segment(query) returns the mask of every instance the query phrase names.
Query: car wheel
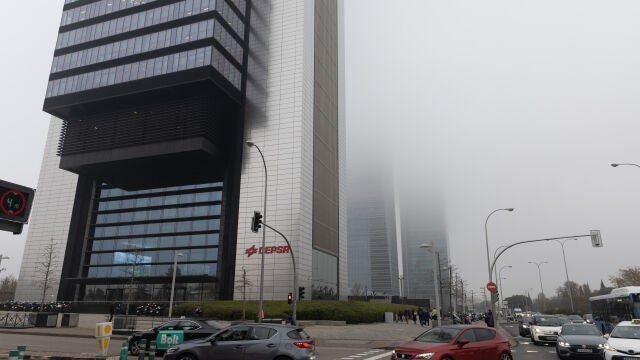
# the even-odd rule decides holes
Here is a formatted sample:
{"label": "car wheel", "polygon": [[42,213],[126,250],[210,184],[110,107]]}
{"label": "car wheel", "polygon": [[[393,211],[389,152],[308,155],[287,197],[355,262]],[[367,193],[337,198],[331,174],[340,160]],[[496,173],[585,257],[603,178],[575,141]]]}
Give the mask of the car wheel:
{"label": "car wheel", "polygon": [[511,355],[505,352],[501,354],[499,360],[512,360],[512,359]]}
{"label": "car wheel", "polygon": [[198,360],[196,356],[192,354],[186,353],[177,357],[177,360]]}
{"label": "car wheel", "polygon": [[136,339],[137,340],[132,340],[129,345],[129,352],[131,355],[136,356],[139,354],[139,350],[140,340]]}

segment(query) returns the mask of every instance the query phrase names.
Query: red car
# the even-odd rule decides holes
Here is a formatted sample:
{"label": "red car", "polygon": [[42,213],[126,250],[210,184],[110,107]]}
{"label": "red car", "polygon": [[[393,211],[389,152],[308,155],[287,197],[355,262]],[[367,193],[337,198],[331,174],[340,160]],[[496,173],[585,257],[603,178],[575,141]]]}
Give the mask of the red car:
{"label": "red car", "polygon": [[392,353],[391,360],[415,360],[420,359],[443,360],[512,360],[513,358],[508,340],[493,328],[469,325],[452,325],[433,328],[423,333],[413,340],[397,346]]}

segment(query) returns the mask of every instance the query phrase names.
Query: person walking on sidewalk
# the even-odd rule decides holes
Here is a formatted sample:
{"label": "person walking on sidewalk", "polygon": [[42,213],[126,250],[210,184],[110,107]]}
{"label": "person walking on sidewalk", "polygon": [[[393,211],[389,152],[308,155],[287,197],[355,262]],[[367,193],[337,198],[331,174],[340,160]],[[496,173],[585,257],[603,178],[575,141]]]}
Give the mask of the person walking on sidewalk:
{"label": "person walking on sidewalk", "polygon": [[488,327],[495,327],[495,324],[493,314],[490,308],[485,316],[485,321]]}

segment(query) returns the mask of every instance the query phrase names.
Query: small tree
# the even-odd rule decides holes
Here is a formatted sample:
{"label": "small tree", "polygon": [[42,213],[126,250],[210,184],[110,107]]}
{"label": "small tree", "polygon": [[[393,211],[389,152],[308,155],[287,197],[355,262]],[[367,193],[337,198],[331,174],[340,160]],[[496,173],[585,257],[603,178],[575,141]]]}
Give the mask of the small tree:
{"label": "small tree", "polygon": [[17,280],[14,275],[10,275],[3,278],[0,282],[0,301],[6,301],[13,300],[15,293],[17,285]]}
{"label": "small tree", "polygon": [[51,237],[50,243],[45,246],[42,252],[42,261],[36,264],[35,269],[38,277],[37,279],[42,289],[42,296],[40,309],[43,311],[47,291],[53,288],[54,283],[52,276],[53,268],[57,266],[58,262],[58,257],[55,252],[57,245]]}
{"label": "small tree", "polygon": [[242,320],[246,320],[246,288],[249,287],[253,286],[253,283],[249,280],[247,276],[246,271],[243,266],[241,278],[239,278],[238,285],[237,284],[235,288],[242,289],[242,299],[243,303],[242,316]]}

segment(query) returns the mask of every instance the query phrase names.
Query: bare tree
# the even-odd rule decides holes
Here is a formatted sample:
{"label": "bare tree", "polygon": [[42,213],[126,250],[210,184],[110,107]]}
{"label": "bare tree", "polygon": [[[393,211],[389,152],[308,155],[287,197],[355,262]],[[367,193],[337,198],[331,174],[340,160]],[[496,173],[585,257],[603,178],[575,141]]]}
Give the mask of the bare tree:
{"label": "bare tree", "polygon": [[253,283],[249,280],[247,276],[246,271],[243,266],[242,273],[242,274],[239,279],[238,284],[235,288],[242,289],[242,297],[243,305],[242,316],[242,320],[246,320],[246,287],[254,286],[253,285]]}
{"label": "bare tree", "polygon": [[47,291],[53,287],[54,279],[52,279],[53,268],[57,266],[58,261],[58,257],[55,251],[57,245],[51,237],[50,243],[45,246],[42,252],[42,261],[36,264],[35,268],[37,275],[37,279],[42,289],[42,296],[40,309],[43,310]]}
{"label": "bare tree", "polygon": [[10,275],[3,278],[0,282],[0,301],[6,301],[13,300],[15,292],[17,285],[17,280],[14,275]]}
{"label": "bare tree", "polygon": [[617,287],[634,286],[640,284],[640,266],[630,266],[630,267],[619,269],[617,276],[609,276],[609,281]]}

